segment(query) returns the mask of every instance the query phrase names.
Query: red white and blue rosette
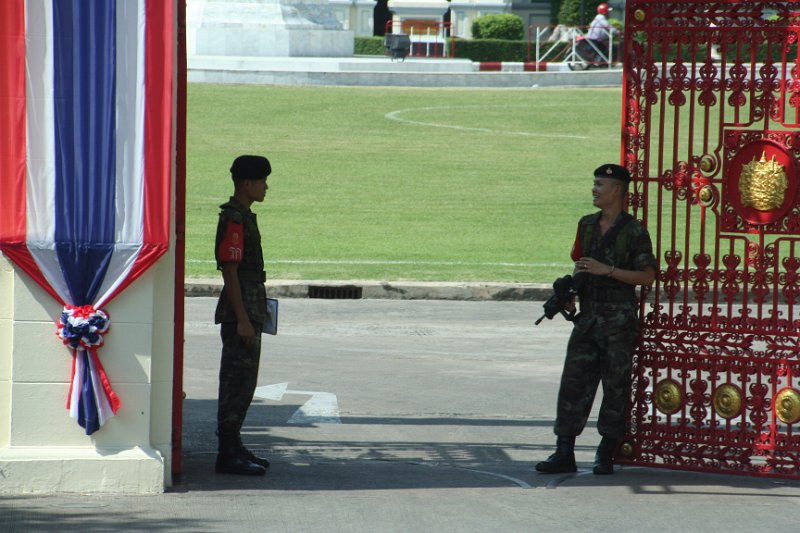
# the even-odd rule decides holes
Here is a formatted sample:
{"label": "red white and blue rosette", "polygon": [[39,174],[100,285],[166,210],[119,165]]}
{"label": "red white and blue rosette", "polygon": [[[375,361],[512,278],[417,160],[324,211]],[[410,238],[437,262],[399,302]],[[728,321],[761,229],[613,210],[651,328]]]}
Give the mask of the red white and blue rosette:
{"label": "red white and blue rosette", "polygon": [[84,428],[88,436],[96,431],[118,411],[121,402],[112,389],[96,350],[104,345],[104,335],[110,330],[110,319],[107,313],[90,305],[76,306],[66,305],[57,324],[57,335],[67,347],[71,348],[73,356],[72,372],[67,405],[72,417],[77,419],[80,426]]}

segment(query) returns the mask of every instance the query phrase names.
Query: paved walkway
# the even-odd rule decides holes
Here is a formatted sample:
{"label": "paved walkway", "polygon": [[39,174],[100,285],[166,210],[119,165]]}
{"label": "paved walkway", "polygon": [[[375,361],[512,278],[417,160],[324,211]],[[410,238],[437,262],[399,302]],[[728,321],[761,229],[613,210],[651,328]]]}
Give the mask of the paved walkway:
{"label": "paved walkway", "polygon": [[488,532],[577,531],[670,532],[791,531],[797,528],[796,505],[800,498],[800,482],[626,467],[609,478],[591,475],[590,465],[598,439],[593,418],[577,445],[579,471],[576,475],[550,476],[538,475],[531,466],[551,452],[555,397],[569,325],[559,318],[532,326],[541,309],[541,302],[282,299],[279,336],[265,338],[258,399],[253,404],[243,433],[245,443],[274,462],[266,478],[245,478],[213,474],[219,337],[212,321],[214,298],[191,298],[187,300],[184,449],[185,471],[166,494],[153,496],[58,495],[0,499],[0,532],[91,532],[124,531],[171,532]]}

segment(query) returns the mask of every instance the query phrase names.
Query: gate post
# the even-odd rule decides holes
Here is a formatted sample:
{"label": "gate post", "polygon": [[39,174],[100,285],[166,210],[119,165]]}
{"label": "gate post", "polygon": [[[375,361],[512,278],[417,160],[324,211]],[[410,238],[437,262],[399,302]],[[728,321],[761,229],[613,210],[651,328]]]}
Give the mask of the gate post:
{"label": "gate post", "polygon": [[[58,492],[155,493],[170,483],[175,264],[175,60],[178,53],[174,10],[180,1],[125,0],[88,6],[76,1],[71,9],[58,10],[49,2],[0,2],[0,139],[9,140],[0,150],[0,423],[0,495]],[[90,109],[80,120],[70,120],[76,109]]]}

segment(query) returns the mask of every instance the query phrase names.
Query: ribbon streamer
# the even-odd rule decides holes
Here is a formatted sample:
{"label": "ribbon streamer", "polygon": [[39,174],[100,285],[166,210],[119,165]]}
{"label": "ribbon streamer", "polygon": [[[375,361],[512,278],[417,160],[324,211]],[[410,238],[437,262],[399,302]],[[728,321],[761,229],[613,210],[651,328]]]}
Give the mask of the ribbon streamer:
{"label": "ribbon streamer", "polygon": [[104,335],[110,330],[110,319],[106,311],[95,309],[91,305],[77,306],[66,305],[57,324],[57,334],[64,344],[71,348],[73,359],[70,387],[67,403],[71,416],[75,418],[88,436],[96,431],[117,412],[122,403],[114,392],[99,358],[97,350],[104,345]]}

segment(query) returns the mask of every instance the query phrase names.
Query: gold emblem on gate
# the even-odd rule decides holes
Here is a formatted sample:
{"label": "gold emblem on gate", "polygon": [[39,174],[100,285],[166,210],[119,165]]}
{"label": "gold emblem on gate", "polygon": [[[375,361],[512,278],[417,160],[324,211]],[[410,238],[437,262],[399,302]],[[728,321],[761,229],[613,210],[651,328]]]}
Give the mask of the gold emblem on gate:
{"label": "gold emblem on gate", "polygon": [[787,424],[793,424],[800,421],[800,392],[791,388],[785,388],[776,395],[774,402],[774,410],[777,417],[783,422]]}
{"label": "gold emblem on gate", "polygon": [[670,379],[666,379],[658,383],[655,388],[655,396],[654,400],[658,410],[665,414],[670,415],[678,411],[682,404],[682,396],[681,389],[678,383]]}
{"label": "gold emblem on gate", "polygon": [[737,386],[727,383],[717,388],[713,401],[715,410],[718,415],[725,419],[730,419],[740,415],[742,408],[742,403],[741,390]]}
{"label": "gold emblem on gate", "polygon": [[630,457],[632,456],[634,451],[633,444],[628,441],[624,441],[620,447],[620,452],[623,457]]}
{"label": "gold emblem on gate", "polygon": [[788,184],[784,167],[777,161],[774,155],[769,162],[766,158],[766,153],[762,152],[761,159],[757,161],[755,157],[750,163],[743,165],[739,185],[742,206],[751,207],[759,211],[771,211],[783,205]]}

